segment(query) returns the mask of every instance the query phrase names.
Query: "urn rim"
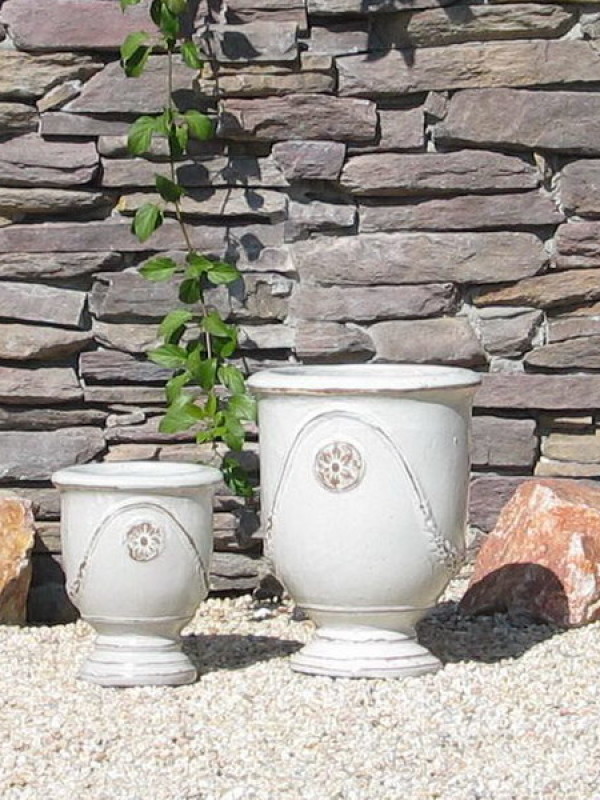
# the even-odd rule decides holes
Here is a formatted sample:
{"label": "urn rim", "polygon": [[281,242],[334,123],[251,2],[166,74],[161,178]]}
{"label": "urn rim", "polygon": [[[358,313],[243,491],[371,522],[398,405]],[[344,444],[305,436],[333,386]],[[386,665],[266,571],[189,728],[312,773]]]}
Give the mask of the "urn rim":
{"label": "urn rim", "polygon": [[465,368],[433,365],[407,364],[326,364],[322,365],[293,365],[260,371],[249,378],[247,384],[254,394],[283,394],[287,393],[312,394],[352,393],[357,394],[385,393],[389,394],[444,389],[475,389],[481,382],[481,375]]}
{"label": "urn rim", "polygon": [[52,482],[59,488],[98,488],[122,490],[137,489],[173,489],[212,486],[222,481],[222,473],[216,468],[200,464],[183,462],[125,461],[121,462],[98,462],[82,465],[76,465],[59,470],[52,475]]}

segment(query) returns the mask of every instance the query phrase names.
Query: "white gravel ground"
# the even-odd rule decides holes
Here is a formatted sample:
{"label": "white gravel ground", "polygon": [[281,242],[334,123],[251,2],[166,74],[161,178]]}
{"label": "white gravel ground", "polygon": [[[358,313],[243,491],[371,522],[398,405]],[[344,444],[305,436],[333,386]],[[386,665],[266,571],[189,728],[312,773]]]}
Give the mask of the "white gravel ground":
{"label": "white gravel ground", "polygon": [[185,636],[185,645],[200,668],[200,681],[182,688],[103,689],[77,680],[78,665],[92,644],[93,632],[84,622],[52,628],[0,628],[0,798],[43,800],[267,800],[430,800],[600,800],[600,624],[565,632],[499,616],[470,621],[459,618],[449,600],[422,626],[421,637],[447,664],[438,674],[403,680],[338,680],[291,673],[286,656],[311,634],[311,624],[294,620],[289,607],[259,612],[247,598],[206,601]]}

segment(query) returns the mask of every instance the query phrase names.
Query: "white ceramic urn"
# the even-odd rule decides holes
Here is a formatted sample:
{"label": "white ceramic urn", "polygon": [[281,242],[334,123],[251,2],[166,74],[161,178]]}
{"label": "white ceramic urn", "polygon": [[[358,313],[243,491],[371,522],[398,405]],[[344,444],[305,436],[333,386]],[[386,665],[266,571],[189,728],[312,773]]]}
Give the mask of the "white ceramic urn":
{"label": "white ceramic urn", "polygon": [[258,399],[261,464],[261,508],[268,553],[276,573],[293,598],[318,626],[314,639],[292,658],[292,667],[300,672],[353,677],[388,677],[420,674],[438,669],[441,663],[415,639],[415,626],[440,595],[463,559],[469,474],[469,439],[472,398],[480,376],[465,369],[406,365],[290,366],[257,373],[248,383]]}
{"label": "white ceramic urn", "polygon": [[218,470],[197,464],[150,462],[93,463],[65,469],[53,474],[53,481],[61,492],[61,536],[68,595],[83,617],[98,633],[94,648],[79,673],[82,678],[105,686],[176,685],[193,682],[196,678],[196,669],[180,647],[180,631],[190,620],[209,590],[209,568],[212,551],[212,496],[222,476]]}

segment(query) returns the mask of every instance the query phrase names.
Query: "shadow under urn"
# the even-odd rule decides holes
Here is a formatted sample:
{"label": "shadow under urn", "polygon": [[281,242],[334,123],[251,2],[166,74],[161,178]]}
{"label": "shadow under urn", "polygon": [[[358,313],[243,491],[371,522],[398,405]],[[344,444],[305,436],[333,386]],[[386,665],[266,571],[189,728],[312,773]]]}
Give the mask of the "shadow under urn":
{"label": "shadow under urn", "polygon": [[461,368],[412,365],[335,365],[327,366],[292,366],[259,372],[249,379],[249,387],[258,398],[261,465],[261,511],[267,551],[279,580],[318,627],[313,640],[291,658],[291,668],[301,672],[342,677],[401,677],[435,671],[442,663],[416,641],[415,626],[437,600],[463,561],[469,476],[469,445],[472,399],[481,378],[475,373]]}
{"label": "shadow under urn", "polygon": [[197,670],[181,648],[180,633],[209,591],[209,571],[213,542],[212,495],[223,477],[217,469],[196,464],[147,462],[90,463],[57,471],[51,478],[61,493],[61,536],[68,595],[83,617],[98,632],[94,647],[81,669],[80,678],[105,686],[178,685],[196,681]]}

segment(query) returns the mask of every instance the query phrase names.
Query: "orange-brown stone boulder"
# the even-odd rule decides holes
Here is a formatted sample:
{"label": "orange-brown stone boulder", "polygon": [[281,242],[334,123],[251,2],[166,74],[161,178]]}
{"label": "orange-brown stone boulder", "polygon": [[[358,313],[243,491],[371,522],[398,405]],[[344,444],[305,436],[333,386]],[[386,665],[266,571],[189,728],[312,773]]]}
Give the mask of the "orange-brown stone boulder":
{"label": "orange-brown stone boulder", "polygon": [[520,486],[502,511],[495,527],[484,542],[478,555],[469,587],[460,604],[461,611],[468,615],[506,611],[516,615],[524,614],[541,621],[567,627],[580,625],[600,619],[600,486],[576,485],[570,480],[526,481]]}
{"label": "orange-brown stone boulder", "polygon": [[34,541],[34,520],[30,501],[11,496],[7,497],[0,497],[0,624],[23,625],[26,621],[27,598],[31,579],[31,565],[30,554]]}

